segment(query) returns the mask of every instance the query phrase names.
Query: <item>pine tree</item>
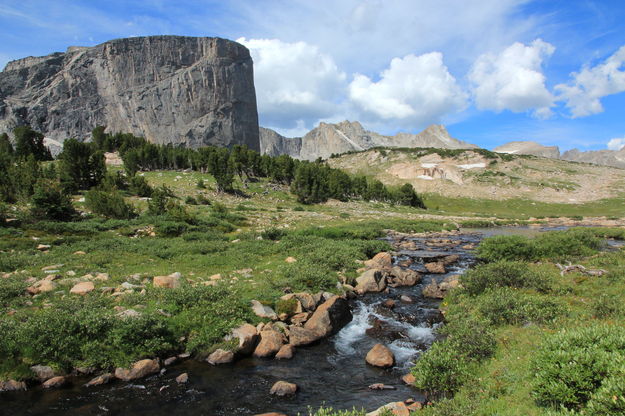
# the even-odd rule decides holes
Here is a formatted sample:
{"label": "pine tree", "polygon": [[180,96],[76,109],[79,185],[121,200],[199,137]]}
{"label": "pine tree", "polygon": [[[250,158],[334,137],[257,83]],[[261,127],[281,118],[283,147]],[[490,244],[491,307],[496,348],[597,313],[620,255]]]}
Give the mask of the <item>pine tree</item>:
{"label": "pine tree", "polygon": [[14,150],[9,138],[9,136],[5,133],[4,133],[0,135],[0,155],[2,155],[13,156],[14,152]]}
{"label": "pine tree", "polygon": [[93,144],[84,143],[74,139],[67,139],[63,145],[63,150],[59,156],[61,185],[66,192],[74,192],[80,190],[86,190],[98,185],[101,183],[106,173],[106,169],[103,151],[95,151]]}
{"label": "pine tree", "polygon": [[49,149],[44,144],[44,135],[31,129],[29,126],[21,126],[16,128],[12,131],[15,137],[15,156],[22,158],[26,158],[30,155],[34,156],[36,160],[40,161],[49,160],[53,160]]}

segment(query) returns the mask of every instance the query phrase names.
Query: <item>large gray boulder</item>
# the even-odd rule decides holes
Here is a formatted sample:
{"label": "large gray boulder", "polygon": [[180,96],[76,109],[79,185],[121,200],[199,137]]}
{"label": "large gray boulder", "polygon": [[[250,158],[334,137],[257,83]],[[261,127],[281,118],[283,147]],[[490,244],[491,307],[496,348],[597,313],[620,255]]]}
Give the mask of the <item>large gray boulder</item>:
{"label": "large gray boulder", "polygon": [[244,144],[259,151],[258,120],[253,75],[253,64],[248,49],[238,43],[221,38],[165,36],[151,36],[112,40],[93,47],[71,47],[64,53],[56,53],[42,57],[30,57],[10,62],[0,74],[0,133],[9,132],[16,126],[28,124],[51,140],[62,141],[70,137],[81,139],[88,137],[92,129],[99,125],[106,126],[109,132],[127,132],[144,137],[151,142],[162,144],[172,143],[195,147],[206,145],[227,146]]}

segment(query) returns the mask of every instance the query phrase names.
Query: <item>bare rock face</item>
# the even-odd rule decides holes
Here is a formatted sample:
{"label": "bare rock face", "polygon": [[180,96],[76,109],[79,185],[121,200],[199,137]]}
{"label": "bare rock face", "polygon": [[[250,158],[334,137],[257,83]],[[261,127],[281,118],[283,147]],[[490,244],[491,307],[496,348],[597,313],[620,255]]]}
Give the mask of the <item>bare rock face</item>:
{"label": "bare rock face", "polygon": [[302,138],[287,138],[270,129],[260,128],[261,153],[273,156],[287,154],[295,158],[307,160],[314,160],[320,157],[327,160],[332,154],[339,154],[354,151],[361,151],[375,147],[428,147],[458,149],[469,149],[474,148],[478,146],[452,138],[443,125],[432,125],[419,134],[399,133],[394,136],[386,136],[366,130],[358,121],[352,122],[346,120],[337,124],[321,123]]}
{"label": "bare rock face", "polygon": [[129,132],[160,144],[174,143],[194,147],[205,145],[228,146],[242,144],[259,151],[258,122],[253,76],[253,64],[248,49],[235,42],[219,38],[167,36],[149,36],[113,40],[93,47],[71,47],[64,53],[56,53],[43,57],[31,57],[9,62],[0,75],[0,133],[9,132],[16,126],[28,124],[51,140],[62,141],[70,137],[81,139],[88,137],[92,129],[99,125],[106,126],[109,132]]}

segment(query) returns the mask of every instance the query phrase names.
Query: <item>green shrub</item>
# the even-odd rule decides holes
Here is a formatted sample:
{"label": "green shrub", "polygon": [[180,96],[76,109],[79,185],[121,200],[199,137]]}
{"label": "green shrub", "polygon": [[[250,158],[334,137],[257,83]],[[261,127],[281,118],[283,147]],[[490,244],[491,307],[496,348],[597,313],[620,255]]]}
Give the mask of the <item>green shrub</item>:
{"label": "green shrub", "polygon": [[210,200],[206,198],[203,194],[198,194],[198,195],[196,198],[197,203],[200,205],[211,205],[211,204]]}
{"label": "green shrub", "polygon": [[153,189],[148,183],[145,177],[136,175],[130,179],[130,182],[128,188],[129,192],[134,195],[141,197],[151,197],[153,193]]}
{"label": "green shrub", "polygon": [[470,379],[472,370],[470,361],[458,359],[457,351],[450,343],[442,342],[437,342],[419,358],[412,372],[416,380],[414,384],[416,388],[425,392],[429,398],[435,399],[451,395]]}
{"label": "green shrub", "polygon": [[271,227],[262,232],[261,235],[264,239],[275,241],[280,239],[287,234],[285,230],[273,227]]}
{"label": "green shrub", "polygon": [[544,295],[533,295],[524,293],[516,289],[505,287],[490,289],[475,298],[474,301],[478,312],[493,325],[509,324],[516,325],[530,323],[547,323],[566,313],[566,307],[560,302]]}
{"label": "green shrub", "polygon": [[185,199],[185,203],[188,205],[197,205],[198,203],[196,199],[192,196],[187,196]]}
{"label": "green shrub", "polygon": [[110,192],[99,190],[92,190],[85,193],[85,206],[94,213],[108,218],[123,219],[129,219],[136,216],[136,212],[133,206],[125,201],[124,198],[120,192],[116,190]]}
{"label": "green shrub", "polygon": [[533,393],[540,404],[557,408],[563,407],[567,409],[582,410],[595,394],[599,394],[597,403],[592,405],[599,409],[605,406],[605,392],[622,388],[611,379],[617,376],[623,379],[622,368],[625,358],[625,329],[621,327],[596,325],[569,331],[563,331],[546,339],[533,360],[532,369],[534,374]]}
{"label": "green shrub", "polygon": [[589,416],[621,415],[625,415],[625,365],[620,370],[616,371],[614,375],[604,380],[600,388],[591,396],[584,413]]}
{"label": "green shrub", "polygon": [[289,287],[296,291],[302,290],[314,292],[328,290],[334,288],[338,279],[335,273],[325,265],[313,262],[307,259],[294,263],[281,265],[277,270],[275,284],[281,287]]}
{"label": "green shrub", "polygon": [[487,321],[480,320],[469,316],[462,319],[452,321],[443,326],[438,332],[447,337],[444,342],[448,343],[452,348],[456,350],[459,357],[463,357],[472,361],[480,361],[491,357],[496,352],[497,343],[492,329]]}
{"label": "green shrub", "polygon": [[278,299],[275,303],[275,310],[278,315],[285,314],[289,315],[293,315],[296,311],[298,303],[297,299],[293,298],[291,299]]}
{"label": "green shrub", "polygon": [[543,259],[549,259],[555,261],[561,261],[594,254],[602,246],[602,242],[592,230],[580,229],[572,229],[567,231],[546,232],[532,239],[520,236],[498,236],[485,239],[477,249],[477,255],[480,259],[491,262],[503,260],[537,261]]}
{"label": "green shrub", "polygon": [[203,179],[198,179],[197,184],[196,182],[196,187],[199,189],[205,189],[206,187]]}
{"label": "green shrub", "polygon": [[495,263],[482,264],[469,271],[460,278],[462,285],[469,294],[476,295],[481,293],[490,288],[502,287],[525,288],[530,288],[545,292],[551,288],[551,279],[530,269],[526,263],[513,261],[499,261]]}
{"label": "green shrub", "polygon": [[620,297],[614,295],[602,294],[597,298],[593,301],[591,305],[594,316],[598,318],[605,318],[618,317],[623,315],[625,308],[621,301]]}
{"label": "green shrub", "polygon": [[57,183],[52,181],[44,181],[36,184],[32,198],[31,214],[38,219],[45,219],[61,221],[71,221],[77,214],[68,195],[61,191]]}
{"label": "green shrub", "polygon": [[[26,294],[26,289],[27,285],[24,280],[18,276],[12,276],[8,278],[0,278],[0,314],[2,309],[6,308],[18,301],[22,300]],[[2,264],[0,260],[0,271]]]}

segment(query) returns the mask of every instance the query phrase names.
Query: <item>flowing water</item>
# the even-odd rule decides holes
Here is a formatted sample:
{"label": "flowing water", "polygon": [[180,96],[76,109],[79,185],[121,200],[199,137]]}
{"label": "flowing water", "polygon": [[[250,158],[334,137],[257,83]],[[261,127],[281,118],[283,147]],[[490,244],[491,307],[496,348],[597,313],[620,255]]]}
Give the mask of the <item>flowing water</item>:
{"label": "flowing water", "polygon": [[[421,296],[421,288],[433,279],[439,281],[449,275],[462,273],[474,263],[474,256],[464,246],[477,243],[486,236],[506,234],[535,235],[539,229],[502,227],[493,229],[467,230],[458,235],[444,236],[454,241],[453,245],[432,246],[428,238],[412,238],[416,244],[416,250],[399,252],[395,262],[411,262],[409,268],[425,273],[424,261],[443,255],[459,254],[459,261],[449,267],[446,275],[423,274],[423,282],[413,287],[390,288],[390,293],[370,294],[351,301],[353,320],[336,335],[315,345],[298,349],[293,360],[271,360],[247,358],[230,365],[216,367],[190,360],[168,368],[164,374],[153,376],[130,384],[118,382],[113,384],[88,389],[81,386],[89,379],[75,379],[71,387],[50,391],[37,387],[21,393],[5,393],[0,396],[0,415],[134,415],[167,416],[177,414],[193,416],[247,415],[275,411],[292,415],[307,414],[307,407],[331,406],[337,409],[365,408],[368,412],[389,402],[409,399],[424,400],[423,396],[413,388],[405,385],[400,378],[407,373],[419,355],[435,341],[435,329],[442,319],[438,307],[439,301]],[[378,342],[388,345],[396,356],[396,365],[391,369],[378,369],[365,364],[365,356],[371,347]],[[300,390],[295,396],[288,398],[274,398],[267,393],[277,380],[284,380],[298,384]],[[394,390],[369,391],[368,386],[375,383],[393,386]],[[182,386],[175,383],[175,377],[184,372],[189,373],[189,382]],[[396,300],[396,307],[392,310],[382,307],[382,302],[390,298]],[[407,303],[399,301],[402,295],[410,296],[415,302]]]}

